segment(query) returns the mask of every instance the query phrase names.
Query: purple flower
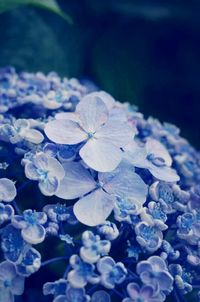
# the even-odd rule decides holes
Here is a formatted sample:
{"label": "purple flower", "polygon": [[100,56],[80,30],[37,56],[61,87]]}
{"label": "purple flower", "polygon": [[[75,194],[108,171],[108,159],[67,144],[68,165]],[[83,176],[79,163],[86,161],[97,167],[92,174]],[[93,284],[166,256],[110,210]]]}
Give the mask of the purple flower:
{"label": "purple flower", "polygon": [[93,226],[104,223],[107,217],[109,216],[113,209],[116,201],[116,197],[121,197],[128,196],[141,203],[145,203],[147,192],[147,187],[139,175],[137,175],[129,164],[122,162],[117,169],[110,173],[98,173],[98,180],[95,180],[89,172],[79,162],[70,162],[63,164],[65,171],[65,176],[61,182],[58,191],[56,192],[56,196],[66,199],[74,199],[82,196],[74,206],[74,213],[78,220],[86,225]]}
{"label": "purple flower", "polygon": [[22,295],[24,290],[24,278],[18,275],[16,271],[15,265],[9,262],[5,261],[0,264],[0,301],[5,302],[13,302],[14,300],[14,296],[17,295]]}
{"label": "purple flower", "polygon": [[171,292],[172,291],[173,279],[172,275],[168,272],[167,266],[164,260],[158,256],[153,256],[149,258],[147,259],[149,260],[145,260],[138,263],[136,268],[142,282],[147,285],[151,285],[154,289],[159,288],[160,291],[162,291],[167,294]]}
{"label": "purple flower", "polygon": [[129,283],[127,287],[127,293],[128,291],[129,298],[125,298],[122,302],[163,302],[165,299],[165,295],[160,294],[156,293],[154,289],[150,286],[144,285],[140,288],[138,284],[136,283]]}
{"label": "purple flower", "polygon": [[105,287],[109,289],[113,289],[114,288],[116,284],[120,284],[125,280],[127,273],[127,271],[123,263],[119,262],[117,263],[110,257],[107,256],[100,259],[97,264],[97,268],[101,275],[101,284]]}
{"label": "purple flower", "polygon": [[122,159],[122,152],[120,148],[122,148],[130,142],[134,135],[134,131],[126,124],[118,121],[109,120],[109,113],[102,96],[103,95],[94,94],[88,95],[83,98],[83,100],[77,105],[75,114],[69,114],[68,119],[59,119],[48,122],[45,128],[45,132],[49,139],[59,144],[74,145],[83,142],[83,145],[80,150],[79,153],[81,157],[87,165],[97,171],[106,172],[113,171],[118,166]]}

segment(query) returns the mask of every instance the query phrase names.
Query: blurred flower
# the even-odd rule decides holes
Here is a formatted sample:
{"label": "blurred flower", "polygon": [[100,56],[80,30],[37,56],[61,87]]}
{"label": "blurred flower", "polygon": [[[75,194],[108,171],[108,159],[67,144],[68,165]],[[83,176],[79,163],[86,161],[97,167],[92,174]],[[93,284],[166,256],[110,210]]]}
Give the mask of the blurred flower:
{"label": "blurred flower", "polygon": [[105,221],[105,223],[103,224],[101,224],[97,226],[97,230],[99,234],[105,237],[105,239],[109,240],[111,241],[116,239],[119,235],[119,231],[116,225],[116,224],[113,223],[109,221]]}
{"label": "blurred flower", "polygon": [[174,277],[174,281],[178,289],[184,294],[186,294],[192,291],[192,274],[188,272],[187,272],[183,269],[181,265],[177,264],[170,264],[169,266],[169,270],[173,277]]}
{"label": "blurred flower", "polygon": [[12,206],[8,205],[4,205],[4,204],[0,202],[0,225],[3,224],[3,223],[8,221],[12,219],[11,218],[14,216],[14,210]]}
{"label": "blurred flower", "polygon": [[124,298],[122,302],[161,302],[165,300],[165,296],[160,294],[157,294],[151,286],[144,285],[140,288],[138,284],[136,283],[129,283],[127,287],[127,291],[129,296],[129,298]]}
{"label": "blurred flower", "polygon": [[17,295],[22,295],[24,290],[24,278],[18,275],[17,275],[15,267],[12,263],[6,261],[1,263],[0,264],[0,301],[5,302],[13,302],[14,300],[14,296]]}

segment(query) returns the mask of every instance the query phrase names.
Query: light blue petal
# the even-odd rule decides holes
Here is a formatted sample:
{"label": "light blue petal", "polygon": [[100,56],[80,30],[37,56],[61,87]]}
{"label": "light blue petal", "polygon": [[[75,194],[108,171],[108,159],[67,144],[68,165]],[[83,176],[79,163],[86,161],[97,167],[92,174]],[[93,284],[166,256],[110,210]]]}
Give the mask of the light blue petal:
{"label": "light blue petal", "polygon": [[106,273],[110,272],[115,265],[115,261],[110,257],[108,256],[106,256],[102,258],[98,261],[97,266],[98,271],[102,274],[106,274]]}
{"label": "light blue petal", "polygon": [[105,183],[103,187],[105,191],[116,196],[135,199],[139,202],[143,204],[146,200],[147,192],[148,192],[148,188],[147,186],[138,174],[137,174],[127,166],[122,163],[116,170],[111,173],[107,173],[104,175],[100,174],[99,179]]}
{"label": "light blue petal", "polygon": [[49,178],[44,180],[45,181],[40,181],[39,184],[40,191],[41,191],[43,195],[47,196],[51,196],[55,194],[58,188],[59,183],[58,182],[57,178],[53,177]]}
{"label": "light blue petal", "polygon": [[54,302],[70,302],[67,298],[67,296],[65,295],[60,295],[56,297],[53,301]]}
{"label": "light blue petal", "polygon": [[87,281],[85,277],[83,277],[85,276],[78,273],[80,272],[73,270],[68,273],[68,281],[72,287],[77,288],[83,288],[87,283]]}
{"label": "light blue petal", "polygon": [[154,139],[149,138],[145,146],[147,151],[147,154],[153,154],[155,158],[156,157],[164,159],[165,163],[165,165],[170,166],[171,166],[172,162],[172,161],[171,157],[169,153],[163,144],[162,144],[158,141]]}
{"label": "light blue petal", "polygon": [[136,298],[137,300],[140,295],[140,288],[138,284],[136,283],[129,283],[127,287],[127,291],[129,295],[131,298],[136,300],[137,302]]}
{"label": "light blue petal", "polygon": [[105,104],[101,99],[101,96],[96,93],[95,94],[91,93],[91,94],[86,95],[79,103],[76,108],[76,112],[77,112],[80,118],[80,124],[83,129],[88,133],[94,133],[102,125],[107,121],[108,117],[108,110]]}
{"label": "light blue petal", "polygon": [[21,229],[27,227],[28,225],[28,224],[24,219],[24,217],[19,215],[15,215],[12,219],[12,223],[14,227]]}
{"label": "light blue petal", "polygon": [[162,167],[158,167],[152,164],[149,168],[148,168],[152,175],[156,178],[163,181],[168,182],[176,182],[180,180],[180,178],[174,169],[171,168],[166,166]]}
{"label": "light blue petal", "polygon": [[109,294],[106,292],[102,290],[98,290],[100,291],[96,291],[92,296],[91,302],[109,302],[111,301],[110,298]]}
{"label": "light blue petal", "polygon": [[120,123],[119,121],[109,121],[99,129],[95,135],[95,138],[100,139],[102,139],[120,148],[123,147],[131,142],[135,134],[135,133],[128,125],[124,123]]}
{"label": "light blue petal", "polygon": [[61,181],[58,189],[56,193],[56,197],[57,196],[64,199],[74,199],[82,196],[96,188],[96,183],[90,174],[80,163],[76,162],[67,162],[63,164],[63,167],[65,171],[65,176]]}
{"label": "light blue petal", "polygon": [[25,174],[28,179],[34,180],[38,180],[39,178],[38,170],[36,166],[33,163],[29,162],[25,165]]}
{"label": "light blue petal", "polygon": [[45,237],[45,228],[42,226],[38,224],[36,224],[32,226],[31,225],[28,227],[24,229],[22,229],[22,236],[25,241],[31,244],[38,244],[44,241]]}
{"label": "light blue petal", "polygon": [[24,291],[24,277],[17,275],[14,279],[13,281],[12,279],[12,284],[11,291],[13,295],[22,295]]}
{"label": "light blue petal", "polygon": [[141,168],[145,168],[148,166],[148,162],[146,158],[148,154],[147,153],[146,148],[144,147],[139,146],[136,141],[132,141],[131,143],[125,146],[124,151],[125,151],[123,155],[125,159],[129,161],[133,166]]}
{"label": "light blue petal", "polygon": [[12,262],[5,261],[1,263],[0,264],[0,280],[7,281],[5,280],[12,281],[16,276],[16,270],[14,264],[10,263]]}
{"label": "light blue petal", "polygon": [[48,138],[52,141],[59,144],[68,144],[70,145],[77,144],[87,139],[88,137],[87,133],[79,126],[79,124],[70,120],[56,120],[48,122],[45,128],[45,132]]}
{"label": "light blue petal", "polygon": [[24,139],[25,139],[30,142],[36,144],[40,144],[44,139],[44,135],[43,137],[42,133],[37,130],[33,129],[30,129],[26,131],[24,135]]}
{"label": "light blue petal", "polygon": [[91,168],[97,171],[104,172],[108,172],[112,171],[118,166],[121,161],[122,157],[122,152],[119,147],[117,147],[108,141],[107,140],[91,138],[80,150],[79,153],[84,162]]}
{"label": "light blue petal", "polygon": [[113,209],[114,205],[114,201],[113,198],[103,191],[104,190],[99,189],[77,201],[75,205],[74,206],[74,213],[77,219],[82,223],[89,226],[95,226],[104,223],[107,218],[111,213]]}
{"label": "light blue petal", "polygon": [[61,179],[63,179],[65,175],[65,171],[63,167],[59,161],[54,158],[50,157],[48,160],[48,170],[50,174],[51,172],[51,175],[56,177],[56,178],[60,180]]}
{"label": "light blue petal", "polygon": [[14,182],[9,179],[5,178],[1,178],[0,181],[0,201],[9,202],[10,202],[15,198],[17,194]]}

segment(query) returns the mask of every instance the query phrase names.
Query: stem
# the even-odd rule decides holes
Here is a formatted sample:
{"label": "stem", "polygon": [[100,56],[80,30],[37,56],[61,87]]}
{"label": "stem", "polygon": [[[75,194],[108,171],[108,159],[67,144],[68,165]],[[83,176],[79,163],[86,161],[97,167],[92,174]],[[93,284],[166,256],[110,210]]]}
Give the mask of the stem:
{"label": "stem", "polygon": [[41,263],[41,267],[45,266],[52,263],[63,260],[67,260],[68,259],[64,256],[60,257],[58,257],[47,260]]}
{"label": "stem", "polygon": [[15,210],[18,215],[21,215],[21,211],[18,206],[15,200],[14,201],[13,199],[12,204]]}

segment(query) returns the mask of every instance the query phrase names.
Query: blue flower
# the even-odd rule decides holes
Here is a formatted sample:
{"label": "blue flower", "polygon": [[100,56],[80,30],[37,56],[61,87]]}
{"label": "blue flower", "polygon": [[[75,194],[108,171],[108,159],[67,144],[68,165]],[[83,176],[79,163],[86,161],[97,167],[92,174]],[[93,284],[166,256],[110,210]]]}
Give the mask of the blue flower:
{"label": "blue flower", "polygon": [[22,142],[24,140],[34,144],[40,144],[44,139],[44,137],[41,132],[35,129],[33,129],[34,125],[32,125],[32,120],[24,119],[19,119],[12,122],[14,123],[0,125],[0,135],[5,141],[9,141],[10,143],[15,144]]}
{"label": "blue flower", "polygon": [[101,256],[104,256],[108,254],[110,250],[111,246],[111,243],[107,240],[101,240],[100,236],[96,235],[95,235],[90,231],[85,231],[82,235],[82,241],[83,245],[80,250],[80,255],[83,260],[84,261],[90,263],[95,263],[99,260]]}
{"label": "blue flower", "polygon": [[101,275],[101,284],[105,287],[109,289],[112,289],[116,286],[114,285],[120,284],[125,280],[127,273],[127,271],[123,263],[119,262],[117,263],[110,257],[107,256],[100,259],[97,264],[97,268]]}
{"label": "blue flower", "polygon": [[72,238],[69,234],[65,234],[63,235],[59,235],[60,239],[66,243],[73,246],[76,245],[74,243],[73,236]]}
{"label": "blue flower", "polygon": [[48,122],[45,128],[45,132],[48,138],[54,142],[60,144],[74,145],[83,142],[84,144],[80,150],[79,153],[81,157],[87,165],[95,170],[103,172],[109,172],[114,170],[119,164],[122,159],[122,152],[120,148],[124,147],[125,145],[129,143],[134,135],[134,131],[126,124],[118,121],[109,120],[109,112],[103,100],[102,94],[95,93],[95,95],[89,94],[83,98],[81,102],[77,105],[75,114],[69,114],[68,119],[65,115],[65,119],[59,119]]}
{"label": "blue flower", "polygon": [[[66,199],[73,199],[81,197],[78,202],[74,205],[74,213],[78,220],[86,225],[93,226],[104,223],[106,219],[112,211],[116,202],[116,197],[121,197],[128,196],[134,200],[138,200],[141,204],[145,202],[147,193],[147,186],[140,177],[140,176],[135,173],[131,165],[127,164],[126,162],[122,162],[116,170],[111,173],[98,173],[98,180],[94,179],[87,169],[85,169],[79,162],[70,162],[63,164],[65,171],[65,176],[61,182],[58,191],[56,192],[56,196]],[[82,196],[88,194],[83,197]]]}
{"label": "blue flower", "polygon": [[9,202],[13,201],[17,194],[14,182],[9,179],[5,178],[1,178],[0,181],[0,203],[1,201],[5,202]]}
{"label": "blue flower", "polygon": [[163,235],[160,229],[160,228],[153,224],[151,224],[151,225],[144,221],[140,222],[135,226],[136,239],[139,244],[147,250],[147,251],[152,252],[156,251],[161,245],[162,243]]}
{"label": "blue flower", "polygon": [[57,157],[61,162],[70,161],[75,159],[77,152],[77,146],[71,145],[60,145],[52,143],[46,143],[43,149],[44,153],[48,155],[50,157]]}
{"label": "blue flower", "polygon": [[93,294],[91,298],[91,302],[109,302],[111,301],[110,296],[108,293],[103,290],[98,290],[100,291],[97,291]]}
{"label": "blue flower", "polygon": [[33,158],[32,162],[27,162],[25,165],[25,173],[26,177],[32,180],[36,180],[39,181],[39,187],[42,193],[43,194],[47,196],[51,196],[55,194],[59,186],[60,181],[64,178],[65,173],[63,168],[59,161],[54,158],[48,156],[41,152],[38,152]]}
{"label": "blue flower", "polygon": [[185,240],[191,244],[194,245],[198,244],[198,242],[200,239],[200,215],[199,215],[195,213],[191,213],[187,212],[189,213],[185,213],[182,215],[178,216],[177,221],[178,228],[177,232],[177,236],[180,238]]}
{"label": "blue flower", "polygon": [[129,283],[127,287],[127,291],[129,296],[129,298],[124,298],[122,302],[163,302],[165,299],[165,295],[156,293],[152,286],[142,285],[141,289],[137,283]]}
{"label": "blue flower", "polygon": [[105,223],[103,224],[98,225],[97,228],[97,232],[107,240],[110,240],[111,241],[116,239],[119,235],[119,231],[116,225],[116,224],[113,223],[109,221],[105,221]]}
{"label": "blue flower", "polygon": [[68,273],[68,280],[71,286],[77,288],[83,288],[88,282],[92,284],[94,284],[99,283],[100,279],[99,277],[94,271],[95,268],[93,264],[83,262],[77,255],[72,255],[70,259],[70,263],[73,269],[73,270]]}
{"label": "blue flower", "polygon": [[165,261],[161,258],[157,256],[153,256],[145,260],[138,263],[136,268],[142,282],[147,285],[153,286],[154,290],[155,289],[159,288],[160,291],[162,291],[166,294],[170,293],[172,291],[173,279],[172,275],[169,272],[166,265]]}
{"label": "blue flower", "polygon": [[160,202],[165,213],[170,214],[176,212],[177,209],[184,211],[187,203],[189,201],[190,197],[190,196],[189,192],[182,190],[181,189],[178,185],[164,182],[160,182],[156,181],[150,187],[150,195],[153,200],[158,201]]}
{"label": "blue flower", "polygon": [[135,141],[125,147],[125,152],[124,157],[132,163],[135,167],[148,169],[153,176],[157,179],[169,182],[175,182],[180,179],[175,170],[171,168],[172,160],[170,155],[165,147],[159,141],[149,138],[146,143],[144,147],[139,146]]}
{"label": "blue flower", "polygon": [[5,302],[13,302],[14,300],[14,296],[17,295],[22,295],[24,290],[24,278],[20,276],[16,273],[16,269],[14,265],[14,264],[11,263],[6,261],[0,264],[0,301]]}
{"label": "blue flower", "polygon": [[29,277],[32,274],[38,271],[41,265],[41,256],[39,252],[35,249],[27,245],[22,252],[20,257],[16,263],[16,270],[18,274],[25,277]]}
{"label": "blue flower", "polygon": [[12,206],[8,205],[4,205],[4,204],[0,202],[0,225],[3,224],[3,223],[8,221],[12,219],[11,218],[14,216],[14,210]]}
{"label": "blue flower", "polygon": [[126,198],[117,197],[114,209],[114,215],[116,220],[120,222],[125,221],[129,223],[131,223],[131,215],[135,215],[139,214],[142,208],[142,206],[140,202],[138,200],[124,197]]}
{"label": "blue flower", "polygon": [[12,220],[12,224],[17,228],[21,229],[21,234],[24,240],[29,243],[32,244],[37,244],[42,242],[45,238],[45,233],[46,235],[45,229],[43,225],[47,222],[47,218],[46,214],[42,212],[38,212],[30,210],[26,210],[23,212],[23,216],[17,215],[14,216]]}
{"label": "blue flower", "polygon": [[73,208],[71,207],[66,207],[66,205],[64,204],[56,203],[58,204],[53,204],[45,205],[43,209],[43,211],[47,214],[48,218],[54,222],[58,223],[64,221],[66,221],[71,224],[75,224],[77,221],[73,213]]}
{"label": "blue flower", "polygon": [[[89,296],[85,294],[85,289],[83,288],[78,288],[68,287],[65,295],[60,295],[56,297],[53,301],[54,302],[87,302],[91,301]],[[98,302],[97,300],[96,302]]]}
{"label": "blue flower", "polygon": [[21,230],[15,228],[13,225],[9,224],[3,229],[1,237],[2,241],[1,242],[1,247],[4,253],[4,255],[5,259],[12,262],[16,262],[19,258],[20,257],[23,250],[26,245],[21,235]]}
{"label": "blue flower", "polygon": [[65,89],[60,89],[58,90],[50,90],[43,98],[43,106],[46,108],[54,110],[59,108],[62,107],[66,109],[70,109],[72,106],[71,101],[70,103],[70,98],[75,95],[80,96],[80,94],[75,91],[71,90],[72,91]]}
{"label": "blue flower", "polygon": [[143,208],[140,214],[142,220],[152,225],[156,225],[155,226],[162,231],[166,230],[168,227],[165,223],[167,220],[167,216],[165,213],[161,204],[152,201],[148,203],[148,208],[146,207]]}
{"label": "blue flower", "polygon": [[170,264],[169,267],[169,271],[172,275],[174,277],[174,281],[178,289],[184,294],[186,294],[192,291],[192,274],[188,272],[187,272],[183,269],[181,265],[177,264]]}
{"label": "blue flower", "polygon": [[48,282],[43,285],[43,294],[46,295],[54,295],[54,297],[62,295],[65,295],[67,288],[68,284],[66,279],[60,279],[53,282]]}

